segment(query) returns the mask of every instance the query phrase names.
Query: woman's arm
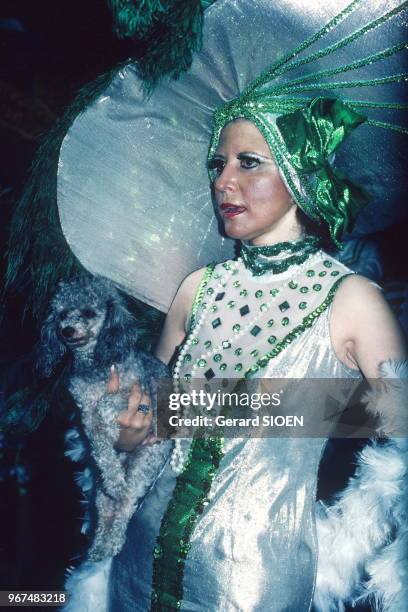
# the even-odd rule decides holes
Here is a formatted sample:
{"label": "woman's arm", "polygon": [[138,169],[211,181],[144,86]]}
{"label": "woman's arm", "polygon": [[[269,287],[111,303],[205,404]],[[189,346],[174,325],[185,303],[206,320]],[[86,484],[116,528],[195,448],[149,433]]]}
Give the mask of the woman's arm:
{"label": "woman's arm", "polygon": [[172,303],[166,318],[160,338],[155,351],[155,355],[162,361],[168,365],[176,349],[183,341],[187,332],[187,326],[194,298],[206,268],[202,268],[188,275],[180,286]]}
{"label": "woman's arm", "polygon": [[[178,345],[182,343],[187,332],[187,323],[195,295],[205,269],[200,269],[189,275],[181,284],[169,310],[155,353],[158,358],[165,363],[169,363]],[[119,450],[132,451],[140,444],[148,444],[156,442],[156,438],[149,434],[152,418],[151,412],[143,413],[138,410],[141,403],[150,405],[150,399],[147,395],[142,393],[139,385],[135,383],[129,397],[128,408],[119,415],[117,420],[121,428],[116,446]],[[118,392],[120,382],[117,374],[112,372],[108,387],[109,392]]]}
{"label": "woman's arm", "polygon": [[332,308],[330,324],[333,347],[340,360],[348,366],[354,368],[359,368],[366,378],[378,378],[380,374],[379,369],[380,363],[390,359],[401,360],[407,358],[406,344],[402,330],[396,318],[384,298],[380,290],[367,279],[358,275],[353,275],[343,281],[336,294]]}

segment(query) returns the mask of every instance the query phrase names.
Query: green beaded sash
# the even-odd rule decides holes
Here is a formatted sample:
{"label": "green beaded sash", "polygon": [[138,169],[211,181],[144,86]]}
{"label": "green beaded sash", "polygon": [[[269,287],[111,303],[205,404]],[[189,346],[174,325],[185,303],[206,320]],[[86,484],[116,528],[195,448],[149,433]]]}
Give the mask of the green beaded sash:
{"label": "green beaded sash", "polygon": [[183,578],[185,561],[190,547],[189,542],[199,516],[203,511],[207,501],[206,497],[208,493],[222,457],[222,438],[215,435],[205,439],[194,439],[190,448],[189,456],[183,471],[178,477],[172,498],[164,515],[154,551],[152,591],[151,600],[151,612],[160,612],[180,609],[183,596]]}

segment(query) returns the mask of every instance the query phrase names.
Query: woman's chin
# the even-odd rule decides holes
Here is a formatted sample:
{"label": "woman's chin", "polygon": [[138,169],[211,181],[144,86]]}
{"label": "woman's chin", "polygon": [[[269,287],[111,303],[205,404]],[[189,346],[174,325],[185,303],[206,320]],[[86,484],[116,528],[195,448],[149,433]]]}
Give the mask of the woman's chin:
{"label": "woman's chin", "polygon": [[225,233],[229,238],[237,240],[245,240],[250,239],[248,236],[248,230],[245,228],[239,226],[239,224],[224,221],[224,229]]}

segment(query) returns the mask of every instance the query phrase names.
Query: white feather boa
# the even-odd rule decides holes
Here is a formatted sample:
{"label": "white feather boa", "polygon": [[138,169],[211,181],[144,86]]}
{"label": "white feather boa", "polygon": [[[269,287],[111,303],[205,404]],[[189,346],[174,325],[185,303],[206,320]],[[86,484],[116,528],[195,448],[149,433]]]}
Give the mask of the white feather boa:
{"label": "white feather boa", "polygon": [[[333,505],[327,506],[318,501],[316,508],[316,523],[319,554],[314,605],[317,612],[343,612],[346,603],[353,604],[367,599],[374,610],[384,612],[408,612],[408,532],[407,525],[408,503],[407,489],[408,481],[408,438],[390,438],[382,443],[374,440],[368,444],[358,456],[355,474]],[[381,375],[387,381],[386,392],[371,391],[366,394],[367,412],[381,419],[380,434],[392,436],[393,432],[407,431],[405,419],[401,406],[408,408],[404,393],[406,387],[397,381],[408,378],[408,362],[388,362],[382,365]],[[107,593],[109,573],[112,558],[93,563],[86,560],[79,568],[70,572],[66,584],[69,597],[68,604],[62,609],[66,612],[107,612]]]}
{"label": "white feather boa", "polygon": [[352,604],[364,600],[369,601],[372,609],[384,612],[408,612],[408,530],[407,526],[408,510],[408,439],[401,436],[407,429],[408,404],[406,395],[408,372],[408,362],[387,362],[382,365],[381,372],[385,385],[381,389],[369,391],[365,397],[367,413],[380,418],[379,434],[389,436],[383,444],[374,441],[367,445],[358,456],[356,474],[331,507],[318,504],[316,515],[319,556],[314,607],[320,612],[342,611],[346,602]]}

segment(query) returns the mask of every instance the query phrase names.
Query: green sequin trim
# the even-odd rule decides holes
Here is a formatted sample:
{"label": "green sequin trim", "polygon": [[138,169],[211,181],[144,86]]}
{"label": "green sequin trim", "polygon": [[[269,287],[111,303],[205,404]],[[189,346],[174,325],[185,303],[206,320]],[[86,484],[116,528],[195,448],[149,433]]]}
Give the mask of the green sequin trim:
{"label": "green sequin trim", "polygon": [[[275,346],[271,351],[257,361],[257,366],[263,368],[267,366],[270,360],[277,356],[299,336],[305,331],[312,326],[317,319],[330,305],[341,282],[346,278],[353,275],[355,273],[349,273],[337,279],[329,291],[324,301],[315,309],[305,317],[303,319],[302,323],[296,327],[279,342]],[[250,378],[254,373],[253,366],[245,371],[244,378],[246,379]]]}
{"label": "green sequin trim", "polygon": [[178,476],[173,494],[162,520],[160,530],[153,553],[153,572],[151,602],[151,612],[162,612],[180,609],[183,596],[183,578],[185,561],[190,547],[189,542],[199,516],[203,511],[207,502],[207,496],[223,455],[223,439],[219,436],[211,435],[206,439],[194,439],[191,445],[188,458],[182,473]]}
{"label": "green sequin trim", "polygon": [[202,302],[205,292],[207,286],[210,279],[213,274],[216,264],[215,262],[211,262],[206,268],[202,279],[198,287],[193,303],[191,312],[190,327],[190,333],[196,325],[196,320],[197,312]]}
{"label": "green sequin trim", "polygon": [[[268,272],[275,274],[281,273],[287,270],[294,265],[299,265],[305,262],[309,256],[317,252],[319,239],[315,237],[311,236],[302,240],[298,240],[293,242],[284,242],[273,245],[254,247],[249,247],[243,243],[241,250],[241,256],[245,267],[251,271],[252,275],[256,276],[260,276]],[[255,297],[262,297],[263,293],[261,289],[255,292]],[[287,257],[278,259],[271,259],[283,253]]]}

